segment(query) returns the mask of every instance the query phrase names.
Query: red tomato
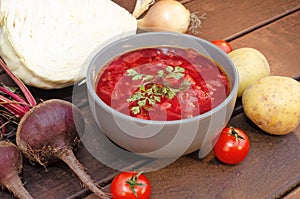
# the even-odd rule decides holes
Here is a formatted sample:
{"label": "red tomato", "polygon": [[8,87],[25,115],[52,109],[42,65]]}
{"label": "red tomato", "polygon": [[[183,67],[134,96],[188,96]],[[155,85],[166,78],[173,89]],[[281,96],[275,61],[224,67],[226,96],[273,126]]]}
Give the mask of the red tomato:
{"label": "red tomato", "polygon": [[249,139],[245,133],[240,129],[232,127],[227,127],[222,130],[222,131],[213,149],[215,156],[222,162],[228,164],[236,164],[242,161],[247,155],[249,151],[250,147],[250,143]]}
{"label": "red tomato", "polygon": [[129,171],[127,172],[122,172],[116,176],[113,180],[111,184],[110,190],[113,199],[148,199],[150,198],[151,190],[151,186],[149,181],[147,177],[141,172],[137,173],[138,172]]}
{"label": "red tomato", "polygon": [[221,49],[226,53],[228,54],[229,53],[233,50],[232,49],[231,45],[227,42],[223,40],[215,40],[211,42],[213,43],[213,44],[217,46]]}

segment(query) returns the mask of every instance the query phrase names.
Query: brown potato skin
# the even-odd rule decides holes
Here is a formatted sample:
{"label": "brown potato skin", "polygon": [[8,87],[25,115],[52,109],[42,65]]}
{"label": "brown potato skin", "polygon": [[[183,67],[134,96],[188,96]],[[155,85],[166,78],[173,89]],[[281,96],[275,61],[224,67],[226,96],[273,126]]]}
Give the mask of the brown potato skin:
{"label": "brown potato skin", "polygon": [[293,79],[288,77],[278,76],[269,76],[260,79],[244,91],[242,98],[242,102],[245,113],[249,119],[253,122],[260,128],[266,132],[271,134],[278,135],[282,135],[290,133],[295,130],[298,126],[300,122],[300,83]]}
{"label": "brown potato skin", "polygon": [[269,63],[267,59],[261,52],[256,49],[247,47],[242,47],[244,48],[239,48],[234,50],[227,55],[231,58],[231,59],[236,67],[237,67],[239,74],[239,82],[238,97],[241,97],[244,91],[253,83],[263,77],[269,76],[270,74],[270,68]]}

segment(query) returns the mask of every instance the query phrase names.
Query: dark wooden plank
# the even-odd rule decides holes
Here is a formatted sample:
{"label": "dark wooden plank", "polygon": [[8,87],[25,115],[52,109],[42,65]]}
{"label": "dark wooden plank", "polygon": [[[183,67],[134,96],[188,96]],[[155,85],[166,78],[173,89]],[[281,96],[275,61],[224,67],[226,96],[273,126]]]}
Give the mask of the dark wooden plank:
{"label": "dark wooden plank", "polygon": [[[71,198],[79,197],[90,192],[86,189],[85,189],[78,179],[63,162],[60,162],[47,166],[47,173],[44,168],[37,165],[33,165],[24,158],[24,168],[21,175],[23,183],[24,181],[27,188],[34,198],[53,198],[57,199],[70,197]],[[79,86],[75,85],[76,89],[69,87],[63,89],[53,90],[45,90],[34,88],[29,88],[37,99],[45,100],[53,98],[59,98],[74,102],[77,106],[81,107],[84,116],[89,121],[86,132],[98,132],[96,124],[92,119],[87,103],[87,99],[85,85]],[[82,162],[88,172],[100,185],[104,185],[108,183],[108,181],[112,179],[111,175],[115,176],[118,171],[103,164],[92,155],[82,143],[76,155],[81,163]],[[128,169],[133,169],[144,163],[136,161],[135,164],[127,165],[130,164],[119,158],[112,164],[128,166]],[[0,71],[0,81],[9,86],[16,86],[7,75]],[[0,193],[0,198],[12,198],[14,197],[5,190]],[[123,1],[123,4],[126,9],[133,9],[133,2],[129,3]]]}
{"label": "dark wooden plank", "polygon": [[[105,148],[104,144],[101,140],[103,137],[95,122],[92,117],[88,106],[82,106],[81,110],[86,120],[86,128],[85,132],[81,134],[81,144],[76,154],[77,158],[85,167],[87,171],[98,184],[105,185],[109,183],[110,181],[119,171],[113,168],[117,168],[133,170],[148,162],[139,159],[137,160],[130,156],[118,157],[119,156],[112,157],[111,150]],[[79,198],[89,193],[89,191],[83,187],[82,183],[79,180],[63,162],[58,162],[48,166],[46,171],[44,167],[37,165],[33,165],[24,158],[24,168],[21,175],[22,181],[26,183],[26,187],[35,199],[52,199]],[[11,195],[5,190],[0,193],[0,198],[11,198]],[[106,158],[104,163],[103,158]]]}
{"label": "dark wooden plank", "polygon": [[[147,174],[153,185],[153,193],[152,198],[278,198],[284,196],[297,187],[300,183],[300,126],[291,134],[284,136],[272,136],[264,133],[260,130],[247,119],[244,114],[239,114],[230,121],[231,125],[244,129],[249,136],[252,144],[250,153],[246,160],[240,164],[235,166],[230,166],[224,165],[217,161],[211,152],[204,160],[199,160],[196,153],[181,158],[174,163],[165,168]],[[245,47],[253,47],[263,52],[270,62],[271,72],[272,75],[283,75],[294,77],[300,75],[300,57],[298,56],[300,48],[300,20],[300,12],[298,11],[258,29],[230,42],[234,48]],[[294,193],[298,196],[299,192],[296,189]],[[90,195],[89,199],[94,198]]]}
{"label": "dark wooden plank", "polygon": [[[280,137],[265,135],[248,122],[241,113],[232,119],[231,123],[246,130],[253,142],[251,152],[245,162],[237,166],[228,166],[220,164],[211,154],[201,161],[193,154],[183,157],[170,166],[158,171],[147,173],[154,186],[153,193],[153,198],[166,198],[170,197],[181,198],[198,198],[198,196],[214,196],[218,198],[233,198],[230,196],[249,197],[262,196],[271,197],[282,194],[294,187],[299,180],[299,151],[299,128],[292,134]],[[200,15],[205,12],[208,18],[203,21],[201,32],[196,35],[209,40],[228,37],[251,27],[256,27],[261,23],[275,16],[288,12],[299,5],[300,1],[253,1],[237,2],[233,1],[219,3],[215,1],[203,1],[193,0],[186,4],[191,11],[198,11]],[[296,47],[299,51],[299,23],[296,19],[300,16],[294,14],[267,26],[270,29],[262,29],[256,31],[230,42],[235,48],[247,45],[252,45],[266,54],[272,65],[272,74],[285,74],[291,77],[299,73],[298,67],[292,63],[299,63],[296,51],[278,51],[282,47],[287,50],[292,45],[292,41],[296,40]],[[81,185],[76,176],[61,162],[49,167],[47,174],[42,167],[33,166],[25,161],[24,170],[22,174],[22,181],[27,182],[26,186],[35,198],[80,198],[88,193]],[[118,171],[107,167],[93,157],[85,146],[81,147],[77,154],[80,161],[84,164],[91,175],[102,184],[107,184]],[[71,100],[72,89],[68,88],[62,90],[52,91],[44,91],[37,89],[32,89],[35,95],[44,99],[57,97]],[[86,118],[89,118],[88,132],[97,132],[95,124],[86,105],[86,96],[80,91],[75,101],[81,108]],[[133,1],[115,0],[129,10],[133,10]],[[265,36],[261,38],[268,41],[268,46],[253,40],[261,37],[261,34]],[[272,43],[276,37],[281,38],[280,48],[276,50],[276,43]],[[13,198],[10,194],[5,191],[0,193],[0,198]],[[141,166],[146,162],[137,162],[137,165],[128,165],[128,169]],[[122,160],[116,160],[115,164],[127,164]],[[284,28],[293,28],[289,30],[284,33]],[[291,56],[295,56],[294,61],[290,62]],[[1,80],[7,77],[1,76]],[[287,166],[285,160],[289,160]],[[277,64],[283,62],[282,66]],[[281,37],[283,32],[285,36]],[[291,62],[293,66],[290,68]]]}
{"label": "dark wooden plank", "polygon": [[[79,180],[65,164],[61,161],[48,166],[47,171],[42,167],[38,165],[33,165],[24,158],[24,167],[23,171],[21,175],[23,182],[26,182],[26,187],[31,194],[35,198],[63,199],[83,189],[83,187]],[[93,179],[97,179],[101,183],[100,179],[104,179],[108,174],[116,172],[112,169],[100,163],[87,151],[85,147],[81,144],[79,149],[77,151],[76,155],[80,162],[84,165],[86,169]],[[95,130],[87,123],[86,128],[86,132]],[[0,198],[4,197],[7,192],[0,192]],[[84,116],[86,111],[82,109]]]}
{"label": "dark wooden plank", "polygon": [[[299,143],[300,137],[300,127],[292,133],[284,136],[273,136],[264,133],[249,121],[244,114],[239,114],[230,120],[230,125],[243,129],[249,137],[251,142],[251,148],[248,156],[242,163],[233,166],[221,164],[214,156],[212,152],[202,160],[198,159],[197,153],[190,154],[179,159],[171,165],[156,171],[145,173],[152,185],[152,199],[161,198],[167,199],[171,198],[236,198],[250,199],[257,198],[279,198],[298,185],[300,180],[300,147]],[[92,195],[86,199],[95,199],[96,197]]]}
{"label": "dark wooden plank", "polygon": [[290,193],[283,198],[285,199],[299,199],[300,197],[300,184],[298,188],[294,190]]}
{"label": "dark wooden plank", "polygon": [[189,8],[191,12],[196,12],[199,16],[206,12],[206,19],[202,21],[202,26],[200,29],[200,33],[194,34],[208,40],[223,39],[227,38],[240,32],[258,26],[268,20],[281,15],[284,13],[287,13],[297,8],[300,8],[300,1],[296,0],[292,0],[262,1],[258,0],[248,1],[241,1],[235,0],[218,2],[220,1],[201,1],[195,0],[186,4],[187,8]]}
{"label": "dark wooden plank", "polygon": [[[283,196],[300,184],[300,147],[299,143],[300,135],[300,125],[294,133],[284,136],[272,136],[265,134],[254,126],[242,113],[234,117],[230,122],[231,125],[244,129],[250,137],[252,145],[250,154],[242,164],[235,166],[228,166],[221,164],[214,158],[212,153],[202,161],[197,160],[196,154],[184,157],[168,167],[148,174],[148,176],[153,182],[153,198],[170,198],[174,197],[179,198],[275,198]],[[263,52],[270,61],[272,75],[284,75],[292,77],[300,75],[299,58],[298,54],[300,42],[300,26],[299,22],[300,12],[296,12],[280,20],[231,42],[234,48],[247,46],[256,48]]]}
{"label": "dark wooden plank", "polygon": [[290,188],[295,186],[299,183],[300,169],[300,147],[299,143],[300,133],[300,127],[294,133],[284,136],[271,136],[263,133],[250,123],[242,113],[232,119],[230,123],[232,125],[244,129],[249,136],[251,141],[251,148],[248,156],[241,164],[234,166],[230,166],[222,164],[215,159],[212,152],[204,159],[200,161],[197,157],[196,153],[183,157],[171,165],[158,171],[152,172],[147,174],[153,185],[153,198],[252,198],[270,198],[279,197],[278,190],[290,190]]}
{"label": "dark wooden plank", "polygon": [[292,77],[300,76],[300,59],[299,55],[300,37],[300,10],[286,17],[244,36],[236,39],[230,42],[233,48],[248,47],[252,47],[257,49],[263,53],[269,61],[270,66],[271,70],[271,74],[276,75],[280,75]]}

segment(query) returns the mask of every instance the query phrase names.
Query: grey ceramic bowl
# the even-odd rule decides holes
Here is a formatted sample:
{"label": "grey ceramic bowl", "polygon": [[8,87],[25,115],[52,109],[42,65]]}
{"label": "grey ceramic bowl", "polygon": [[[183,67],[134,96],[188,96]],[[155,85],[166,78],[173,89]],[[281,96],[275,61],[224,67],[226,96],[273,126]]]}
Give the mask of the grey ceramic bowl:
{"label": "grey ceramic bowl", "polygon": [[[129,151],[148,157],[162,158],[177,157],[199,150],[199,157],[201,158],[207,155],[211,151],[214,141],[218,136],[229,120],[232,114],[236,100],[238,85],[238,73],[235,67],[227,55],[217,47],[209,42],[200,38],[184,34],[161,32],[153,32],[151,33],[142,33],[119,40],[112,43],[99,50],[92,59],[88,67],[86,79],[87,81],[88,97],[91,111],[100,128],[106,136],[116,144]],[[95,90],[97,75],[101,68],[115,57],[131,50],[148,47],[156,47],[159,46],[170,46],[184,48],[192,48],[198,51],[205,56],[210,57],[222,66],[223,70],[227,73],[231,86],[231,90],[229,96],[220,104],[208,112],[192,118],[172,121],[153,121],[139,119],[120,113],[104,103],[96,94]]]}

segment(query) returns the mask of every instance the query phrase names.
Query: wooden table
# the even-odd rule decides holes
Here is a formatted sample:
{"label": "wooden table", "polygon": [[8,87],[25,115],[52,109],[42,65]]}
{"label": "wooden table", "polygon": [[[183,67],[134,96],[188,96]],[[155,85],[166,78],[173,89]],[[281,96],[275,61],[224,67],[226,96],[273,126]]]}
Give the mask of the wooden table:
{"label": "wooden table", "polygon": [[[152,199],[183,198],[214,198],[218,199],[255,198],[275,198],[296,199],[300,198],[300,125],[293,133],[283,136],[274,136],[266,134],[260,130],[248,120],[242,111],[240,100],[238,98],[235,111],[229,124],[242,129],[248,134],[251,141],[251,147],[248,157],[241,163],[234,166],[225,165],[216,160],[212,152],[202,160],[198,159],[197,153],[184,156],[167,166],[158,170],[146,173],[152,184]],[[246,0],[242,1],[234,0],[227,1],[209,0],[183,0],[184,5],[191,11],[201,15],[205,13],[206,19],[202,21],[202,26],[198,34],[190,33],[207,40],[223,39],[228,40],[234,49],[242,47],[254,47],[263,53],[269,61],[272,75],[280,75],[292,77],[299,80],[300,76],[300,0]],[[75,175],[61,162],[49,166],[47,173],[43,167],[32,165],[25,159],[23,172],[21,176],[25,186],[34,198],[40,199],[87,198],[92,199],[96,197],[83,187]],[[90,154],[85,146],[81,146],[77,154],[78,159],[85,165],[89,174],[103,186],[105,190],[109,191],[110,182],[119,171],[103,164]],[[73,101],[82,111],[88,122],[87,131],[92,132],[99,131],[89,109],[84,85],[80,89],[73,97]],[[72,101],[72,88],[66,88],[61,90],[47,91],[31,88],[37,98],[61,98]],[[121,157],[112,161],[116,165],[125,165],[123,170],[142,169],[150,162],[140,161],[128,164]],[[117,3],[132,12],[135,0],[116,0]],[[4,73],[0,71],[0,80],[10,85],[11,82]],[[0,194],[0,198],[14,198],[4,189]]]}

